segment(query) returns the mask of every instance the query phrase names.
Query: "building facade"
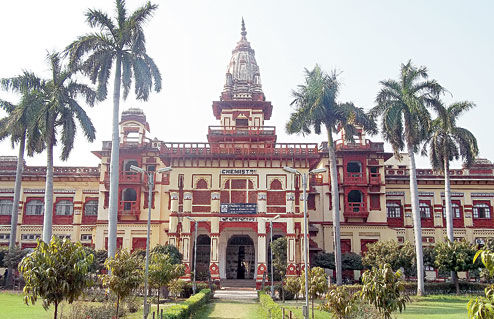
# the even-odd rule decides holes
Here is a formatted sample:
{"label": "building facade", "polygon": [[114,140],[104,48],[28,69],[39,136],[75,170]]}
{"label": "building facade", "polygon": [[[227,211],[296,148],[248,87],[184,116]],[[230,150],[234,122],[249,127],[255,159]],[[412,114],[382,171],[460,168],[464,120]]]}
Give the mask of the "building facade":
{"label": "building facade", "polygon": [[[122,113],[120,127],[120,157],[117,247],[132,250],[145,248],[147,212],[151,205],[151,246],[168,243],[178,247],[189,275],[193,261],[193,246],[197,245],[197,277],[210,275],[213,280],[228,279],[250,279],[260,284],[269,262],[268,249],[270,230],[275,238],[282,236],[287,238],[288,275],[298,275],[303,269],[303,207],[302,184],[299,176],[285,172],[282,167],[290,166],[305,174],[315,168],[328,168],[327,143],[281,143],[277,141],[276,128],[268,125],[273,107],[264,95],[254,51],[247,40],[245,28],[242,24],[241,38],[232,53],[220,99],[212,103],[213,115],[217,122],[208,127],[207,142],[173,143],[149,137],[149,126],[142,110],[132,108]],[[339,185],[342,252],[364,253],[368,244],[381,240],[414,241],[409,186],[409,171],[406,158],[399,162],[384,150],[384,143],[372,142],[361,132],[353,143],[337,140],[336,148]],[[103,142],[101,150],[93,152],[101,161],[98,167],[55,167],[54,174],[53,233],[103,250],[108,246],[108,228],[109,173],[111,142]],[[451,170],[455,238],[481,243],[487,238],[494,238],[494,217],[491,210],[494,197],[494,165],[486,160],[478,160],[473,167]],[[42,233],[45,167],[24,166],[21,199],[18,210],[17,241],[22,248],[33,248]],[[331,252],[333,248],[332,208],[329,176],[328,172],[310,176],[306,199],[309,215],[310,253]],[[446,238],[443,177],[428,169],[417,169],[424,245],[431,245]],[[0,157],[0,245],[8,245],[16,165],[16,157]],[[170,166],[172,171],[156,174],[150,202],[147,175],[130,171],[131,164],[151,172]],[[279,215],[271,230],[269,221]]]}

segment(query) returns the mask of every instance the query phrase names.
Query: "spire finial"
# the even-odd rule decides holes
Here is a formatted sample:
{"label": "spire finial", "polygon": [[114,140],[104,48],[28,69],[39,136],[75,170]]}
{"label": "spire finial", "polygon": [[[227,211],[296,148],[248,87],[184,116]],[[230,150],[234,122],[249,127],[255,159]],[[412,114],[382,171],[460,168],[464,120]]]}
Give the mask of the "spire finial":
{"label": "spire finial", "polygon": [[242,16],[241,31],[242,39],[246,39],[246,34],[247,34],[245,26],[245,23],[243,18]]}

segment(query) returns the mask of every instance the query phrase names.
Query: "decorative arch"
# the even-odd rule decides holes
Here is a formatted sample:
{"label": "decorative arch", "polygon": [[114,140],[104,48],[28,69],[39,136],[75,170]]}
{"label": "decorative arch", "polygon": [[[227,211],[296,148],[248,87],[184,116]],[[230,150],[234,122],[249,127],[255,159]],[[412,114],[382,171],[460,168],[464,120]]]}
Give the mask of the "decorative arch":
{"label": "decorative arch", "polygon": [[271,181],[270,186],[270,190],[282,190],[283,188],[281,181],[279,179],[275,179]]}
{"label": "decorative arch", "polygon": [[199,179],[196,183],[195,188],[198,189],[208,189],[208,184],[204,178]]}

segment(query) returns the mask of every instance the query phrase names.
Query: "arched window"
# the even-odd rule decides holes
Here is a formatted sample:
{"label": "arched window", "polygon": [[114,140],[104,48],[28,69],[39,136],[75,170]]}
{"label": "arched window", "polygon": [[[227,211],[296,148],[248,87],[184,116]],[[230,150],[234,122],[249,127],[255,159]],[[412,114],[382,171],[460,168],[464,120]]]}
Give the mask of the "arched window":
{"label": "arched window", "polygon": [[3,199],[1,200],[0,201],[0,215],[11,215],[12,211],[13,201],[9,199]]}
{"label": "arched window", "polygon": [[390,218],[401,218],[401,205],[397,203],[393,202],[390,202],[386,204],[387,213],[387,217]]}
{"label": "arched window", "polygon": [[98,210],[98,200],[89,200],[85,203],[84,208],[84,215],[87,216],[97,216]]}
{"label": "arched window", "polygon": [[421,218],[431,218],[431,208],[429,204],[422,202],[419,205],[420,214]]}
{"label": "arched window", "polygon": [[358,203],[362,202],[362,195],[361,191],[357,190],[353,190],[348,193],[348,202],[358,202]]}
{"label": "arched window", "polygon": [[484,219],[490,219],[491,217],[491,211],[490,206],[485,203],[478,203],[474,205],[473,210],[473,218]]}
{"label": "arched window", "polygon": [[26,215],[43,215],[44,208],[44,204],[42,200],[34,199],[35,200],[31,200],[26,203]]}
{"label": "arched window", "polygon": [[208,189],[208,187],[207,183],[204,179],[200,179],[196,184],[196,189]]}
{"label": "arched window", "polygon": [[127,172],[136,173],[132,171],[131,171],[130,167],[133,165],[134,166],[139,166],[138,162],[134,160],[130,160],[125,163],[124,170]]}
{"label": "arched window", "polygon": [[362,171],[362,164],[358,161],[347,162],[347,172],[352,173],[361,173]]}
{"label": "arched window", "polygon": [[270,190],[282,190],[282,184],[279,179],[275,179],[271,182],[270,186]]}
{"label": "arched window", "polygon": [[56,210],[56,215],[59,215],[68,216],[72,215],[73,211],[73,205],[72,201],[68,200],[61,200],[56,203],[55,212]]}
{"label": "arched window", "polygon": [[136,202],[137,198],[137,194],[135,189],[131,188],[128,188],[123,191],[124,210],[129,210],[132,208],[132,204]]}

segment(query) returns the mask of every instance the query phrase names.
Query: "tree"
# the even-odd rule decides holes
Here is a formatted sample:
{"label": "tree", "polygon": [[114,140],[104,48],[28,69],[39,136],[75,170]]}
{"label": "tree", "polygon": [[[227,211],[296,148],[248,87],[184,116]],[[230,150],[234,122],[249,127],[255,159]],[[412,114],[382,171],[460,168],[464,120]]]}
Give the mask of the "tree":
{"label": "tree", "polygon": [[273,255],[273,260],[272,260],[275,271],[278,276],[281,280],[281,294],[280,296],[284,302],[284,279],[286,274],[287,264],[287,242],[286,237],[281,237],[270,243]]}
{"label": "tree", "polygon": [[65,49],[70,58],[70,66],[77,69],[80,65],[82,71],[94,83],[98,83],[98,93],[101,98],[106,98],[109,79],[113,64],[115,65],[113,91],[112,140],[110,175],[110,190],[108,226],[109,231],[108,250],[108,257],[114,257],[116,250],[117,215],[118,203],[119,163],[119,115],[120,93],[121,86],[123,86],[123,98],[126,99],[133,80],[135,89],[136,98],[146,101],[152,88],[158,93],[161,89],[161,75],[152,58],[147,55],[143,25],[154,13],[158,6],[148,2],[128,16],[124,0],[116,0],[116,9],[117,15],[115,21],[102,11],[90,9],[86,13],[86,20],[92,29],[97,27],[100,31],[81,36]]}
{"label": "tree", "polygon": [[431,133],[424,144],[423,153],[426,154],[429,147],[430,161],[433,169],[444,174],[445,184],[445,201],[447,236],[450,242],[454,242],[453,227],[453,221],[449,169],[449,164],[451,160],[462,160],[468,168],[473,163],[475,158],[479,152],[475,136],[468,130],[457,126],[456,123],[460,115],[474,107],[475,103],[463,101],[451,104],[449,107],[445,107],[441,104],[434,106],[438,115],[431,125]]}
{"label": "tree", "polygon": [[474,264],[473,260],[476,253],[476,247],[473,245],[463,240],[451,242],[449,240],[437,243],[434,249],[435,253],[435,267],[440,270],[450,271],[455,274],[452,279],[455,285],[457,296],[460,293],[459,288],[458,275],[456,274],[460,271],[466,271],[480,268],[478,264]]}
{"label": "tree", "polygon": [[376,133],[376,124],[361,108],[355,107],[352,102],[342,103],[335,102],[340,88],[336,72],[327,75],[317,64],[312,71],[305,69],[305,83],[298,86],[297,90],[292,92],[294,99],[291,104],[295,106],[295,110],[291,115],[289,121],[286,125],[286,129],[289,134],[297,133],[310,134],[313,129],[316,134],[320,134],[322,125],[326,130],[328,141],[328,157],[330,168],[331,191],[333,208],[332,212],[334,239],[334,248],[336,260],[336,281],[338,285],[342,284],[340,233],[339,190],[338,185],[336,155],[333,134],[345,130],[344,138],[353,142],[353,137],[357,132],[357,127],[361,127],[367,132]]}
{"label": "tree", "polygon": [[80,296],[89,283],[89,276],[87,276],[89,268],[93,261],[93,255],[87,255],[85,250],[80,243],[74,243],[67,239],[61,240],[54,235],[49,244],[38,239],[38,244],[35,250],[24,258],[19,265],[19,269],[25,281],[24,294],[24,300],[27,305],[30,301],[33,305],[39,298],[43,298],[43,306],[46,311],[52,303],[54,305],[54,318],[57,319],[58,306],[61,301],[65,300],[71,303]]}
{"label": "tree", "polygon": [[351,318],[356,306],[355,301],[357,295],[352,293],[344,286],[331,286],[326,296],[326,301],[320,307],[321,310],[327,311],[332,313],[333,318],[342,319],[347,319]]}
{"label": "tree", "polygon": [[156,253],[165,254],[170,258],[170,262],[173,264],[181,264],[183,256],[182,255],[179,251],[177,247],[173,245],[166,244],[164,245],[156,245],[156,246],[152,248],[151,253],[152,254]]}
{"label": "tree", "polygon": [[301,289],[300,283],[300,279],[297,277],[289,276],[291,277],[286,278],[286,285],[285,290],[294,295],[294,296],[296,300]]}
{"label": "tree", "polygon": [[359,296],[371,304],[382,314],[385,319],[392,319],[391,314],[398,310],[401,312],[405,309],[406,303],[410,301],[409,297],[404,294],[405,288],[403,283],[401,280],[401,271],[394,272],[389,264],[386,264],[378,266],[380,267],[365,271],[362,277],[363,286]]}
{"label": "tree", "polygon": [[171,294],[177,298],[181,295],[185,288],[186,284],[186,283],[184,280],[180,279],[175,279],[171,281],[170,281],[168,285],[168,288]]}
{"label": "tree", "polygon": [[150,288],[157,288],[157,312],[159,315],[159,305],[160,291],[163,286],[167,286],[172,280],[177,279],[182,276],[185,272],[185,266],[182,264],[178,264],[171,262],[174,260],[169,255],[157,252],[154,252],[151,256],[151,261],[149,267],[149,278]]}
{"label": "tree", "polygon": [[[362,270],[363,268],[362,260],[362,256],[358,254],[352,252],[342,253],[342,270]],[[335,261],[333,252],[329,253],[322,252],[315,255],[314,260],[314,266],[329,269],[335,269]]]}
{"label": "tree", "polygon": [[426,67],[416,67],[410,62],[401,65],[401,72],[399,80],[387,80],[379,82],[382,87],[377,96],[376,105],[371,111],[372,116],[381,116],[381,130],[384,140],[390,143],[397,158],[401,159],[400,151],[406,147],[410,162],[410,186],[412,213],[414,224],[414,229],[417,264],[417,295],[422,295],[424,291],[424,273],[422,247],[421,218],[419,212],[419,203],[415,160],[414,155],[418,150],[419,146],[427,137],[430,127],[430,114],[427,108],[434,108],[440,104],[439,97],[444,91],[443,87],[434,80],[428,80],[428,72]]}
{"label": "tree", "polygon": [[[492,283],[489,287],[485,288],[485,296],[479,296],[474,299],[470,299],[467,305],[469,319],[494,319],[494,286]],[[474,263],[477,262],[479,256],[481,260],[485,267],[491,277],[494,276],[494,253],[490,250],[478,250],[475,255],[473,261]]]}
{"label": "tree", "polygon": [[[6,101],[0,100],[0,108],[7,112],[8,116],[0,119],[0,141],[9,136],[13,149],[15,144],[19,144],[16,173],[14,188],[14,197],[12,202],[11,217],[11,222],[9,246],[9,251],[12,251],[15,247],[17,235],[18,211],[21,188],[22,177],[22,173],[24,165],[24,154],[26,147],[26,140],[28,155],[41,152],[44,146],[40,136],[40,132],[32,129],[32,124],[35,119],[35,115],[41,107],[43,102],[41,94],[35,89],[30,89],[22,86],[17,89],[22,95],[19,105],[14,105]],[[11,286],[13,277],[13,269],[9,267],[8,274],[7,286]],[[25,71],[20,80],[24,83],[28,82],[32,75]],[[9,89],[8,80],[2,80],[1,83],[5,83],[4,88]]]}
{"label": "tree", "polygon": [[415,254],[413,245],[407,241],[401,245],[396,241],[390,240],[388,241],[380,241],[367,245],[368,249],[363,258],[363,264],[368,268],[377,268],[381,265],[385,264],[389,264],[392,270],[396,271],[402,268],[407,276],[411,271],[411,269],[415,269]]}
{"label": "tree", "polygon": [[105,266],[109,273],[107,274],[101,275],[103,286],[109,289],[117,296],[116,310],[116,318],[118,318],[119,308],[120,301],[121,301],[128,296],[139,287],[143,279],[142,259],[135,254],[130,254],[127,250],[121,249],[113,258],[108,258],[105,262]]}
{"label": "tree", "polygon": [[[310,269],[308,280],[308,293],[311,300],[312,306],[312,318],[314,319],[314,299],[320,296],[325,293],[328,289],[328,283],[327,276],[323,268],[318,267],[314,267]],[[301,294],[305,296],[305,276],[300,276],[300,283],[301,291],[300,289]]]}
{"label": "tree", "polygon": [[35,115],[36,119],[32,124],[32,128],[35,132],[40,131],[47,151],[46,181],[45,190],[43,232],[42,240],[47,243],[51,240],[52,234],[53,200],[53,148],[57,141],[57,127],[61,128],[60,140],[62,148],[61,159],[66,161],[72,149],[76,132],[76,118],[80,125],[86,138],[91,142],[95,139],[95,128],[86,113],[77,100],[80,96],[84,97],[87,104],[93,106],[96,99],[96,93],[86,85],[77,82],[71,78],[75,71],[63,67],[61,59],[58,53],[51,53],[46,56],[50,66],[51,79],[43,80],[31,73],[28,79],[22,76],[2,80],[2,85],[6,88],[22,91],[36,89],[40,91],[43,100],[43,104]]}

